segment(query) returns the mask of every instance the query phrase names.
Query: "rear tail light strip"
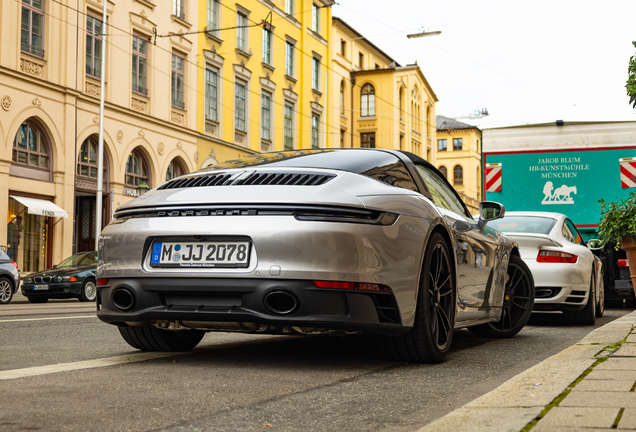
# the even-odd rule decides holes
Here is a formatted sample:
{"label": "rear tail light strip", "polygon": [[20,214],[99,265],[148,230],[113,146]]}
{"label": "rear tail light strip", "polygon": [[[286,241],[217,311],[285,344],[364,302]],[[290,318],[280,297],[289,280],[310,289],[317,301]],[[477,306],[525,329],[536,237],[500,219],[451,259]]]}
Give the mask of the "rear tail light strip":
{"label": "rear tail light strip", "polygon": [[537,257],[537,262],[542,263],[576,263],[578,259],[578,256],[570,253],[549,250],[545,250],[541,249]]}
{"label": "rear tail light strip", "polygon": [[365,283],[353,282],[329,281],[314,281],[315,285],[320,288],[343,289],[349,290],[370,291],[391,293],[392,292],[391,288],[385,285]]}

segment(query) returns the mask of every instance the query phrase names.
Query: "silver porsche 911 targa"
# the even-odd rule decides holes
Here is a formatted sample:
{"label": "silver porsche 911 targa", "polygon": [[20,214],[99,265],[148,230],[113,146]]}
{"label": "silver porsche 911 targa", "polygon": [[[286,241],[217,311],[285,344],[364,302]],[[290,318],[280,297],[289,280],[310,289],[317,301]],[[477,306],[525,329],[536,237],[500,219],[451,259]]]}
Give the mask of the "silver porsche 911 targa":
{"label": "silver porsche 911 targa", "polygon": [[214,165],[172,180],[119,208],[99,239],[97,315],[103,321],[117,326],[126,342],[138,349],[152,351],[185,351],[197,346],[206,331],[232,331],[269,334],[320,334],[360,332],[377,334],[384,354],[396,360],[419,362],[441,362],[449,350],[454,329],[468,327],[473,333],[486,337],[511,337],[520,331],[530,317],[534,300],[534,281],[514,242],[485,224],[504,215],[505,209],[498,203],[482,202],[479,221],[474,220],[457,193],[432,165],[411,153],[376,149],[340,149],[291,151],[255,155]]}

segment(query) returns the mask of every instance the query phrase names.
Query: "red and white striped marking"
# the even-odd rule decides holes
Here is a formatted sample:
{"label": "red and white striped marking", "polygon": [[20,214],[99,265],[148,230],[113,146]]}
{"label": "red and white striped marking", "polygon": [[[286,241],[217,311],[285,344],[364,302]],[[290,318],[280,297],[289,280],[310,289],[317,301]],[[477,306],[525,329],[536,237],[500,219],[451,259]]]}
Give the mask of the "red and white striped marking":
{"label": "red and white striped marking", "polygon": [[500,192],[502,184],[502,163],[496,164],[486,164],[486,192]]}
{"label": "red and white striped marking", "polygon": [[636,158],[625,158],[619,160],[620,166],[621,182],[622,188],[636,188]]}

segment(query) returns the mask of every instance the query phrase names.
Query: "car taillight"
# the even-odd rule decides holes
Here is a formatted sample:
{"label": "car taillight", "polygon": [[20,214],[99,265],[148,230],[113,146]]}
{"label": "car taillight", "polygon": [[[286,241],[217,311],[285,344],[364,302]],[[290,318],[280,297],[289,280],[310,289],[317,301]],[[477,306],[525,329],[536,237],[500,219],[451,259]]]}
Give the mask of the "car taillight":
{"label": "car taillight", "polygon": [[17,270],[19,270],[18,267],[17,263],[14,261],[12,261],[12,263],[16,269]]}
{"label": "car taillight", "polygon": [[97,280],[97,285],[99,286],[103,286],[108,284],[109,280],[109,279],[104,278],[100,278],[98,279]]}
{"label": "car taillight", "polygon": [[576,255],[568,253],[555,251],[545,250],[540,250],[537,258],[537,262],[544,263],[576,263],[578,258]]}
{"label": "car taillight", "polygon": [[391,290],[388,286],[379,284],[375,284],[352,282],[328,281],[314,281],[315,285],[320,288],[345,289],[352,290],[372,291],[381,292],[391,292]]}
{"label": "car taillight", "polygon": [[617,261],[618,267],[627,267],[628,265],[627,259],[618,259],[618,263]]}

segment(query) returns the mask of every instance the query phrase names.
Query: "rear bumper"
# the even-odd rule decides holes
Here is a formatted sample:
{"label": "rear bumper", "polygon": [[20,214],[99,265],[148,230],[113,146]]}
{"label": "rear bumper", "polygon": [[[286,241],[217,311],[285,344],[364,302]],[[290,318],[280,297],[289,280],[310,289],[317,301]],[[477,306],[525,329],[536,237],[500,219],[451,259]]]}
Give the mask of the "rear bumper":
{"label": "rear bumper", "polygon": [[33,290],[34,284],[23,284],[21,288],[22,294],[27,297],[54,298],[74,298],[79,297],[81,292],[82,282],[74,282],[70,283],[52,283],[48,284],[49,288],[48,290]]}
{"label": "rear bumper", "polygon": [[[590,289],[590,272],[577,264],[563,264],[555,263],[547,264],[537,263],[535,259],[526,259],[525,262],[532,272],[535,282],[535,290],[537,294],[535,298],[534,310],[553,310],[574,311],[583,309],[586,305]],[[540,295],[545,295],[545,297],[540,297]]]}
{"label": "rear bumper", "polygon": [[[401,324],[400,314],[394,295],[390,293],[317,288],[312,281],[283,279],[189,278],[123,278],[109,279],[108,285],[98,287],[97,316],[104,322],[116,325],[154,321],[175,321],[230,323],[254,323],[270,326],[325,328],[386,334],[401,334],[409,329]],[[298,305],[294,311],[287,314],[275,314],[265,305],[264,298],[271,292],[283,292],[295,297]],[[123,288],[132,293],[134,299],[131,309],[124,311],[116,307],[112,294]]]}

